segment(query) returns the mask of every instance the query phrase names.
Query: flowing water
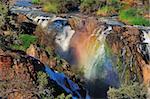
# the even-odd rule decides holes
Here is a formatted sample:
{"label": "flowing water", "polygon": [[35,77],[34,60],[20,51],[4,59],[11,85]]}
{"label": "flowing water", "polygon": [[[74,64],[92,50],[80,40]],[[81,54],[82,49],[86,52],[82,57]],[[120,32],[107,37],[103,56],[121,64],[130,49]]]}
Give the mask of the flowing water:
{"label": "flowing water", "polygon": [[[85,22],[86,24],[81,26],[79,30],[73,30],[69,24],[68,25],[68,20],[64,18],[45,16],[48,17],[50,21],[51,19],[51,23],[48,27],[48,31],[55,31],[56,33],[55,42],[58,46],[57,45],[56,51],[61,57],[67,60],[70,64],[78,66],[78,69],[83,69],[84,75],[84,76],[87,81],[86,85],[90,92],[90,95],[97,97],[106,97],[106,91],[108,88],[108,86],[118,86],[119,84],[118,78],[114,68],[113,69],[113,64],[111,56],[111,53],[107,44],[105,41],[105,39],[107,35],[111,31],[111,27],[104,27],[107,29],[103,29],[96,24],[94,23],[89,22]],[[28,10],[29,11],[25,11],[25,13],[30,19],[32,19],[36,12],[32,11]],[[20,11],[21,10],[13,10],[17,8],[13,8],[11,12],[18,12],[23,14],[24,12]],[[43,17],[39,17],[37,16],[36,18],[35,16],[33,22],[37,18],[45,18]],[[57,78],[58,82],[61,82],[61,78],[59,81]],[[99,92],[100,89],[101,93],[97,93],[95,92]],[[48,72],[49,75],[49,69],[47,72]],[[39,12],[39,14],[41,13],[43,12]]]}
{"label": "flowing water", "polygon": [[150,62],[150,30],[148,33],[145,31],[143,31],[144,37],[144,39],[143,43],[145,44],[145,48],[142,50],[145,52],[143,52],[148,63],[149,60]]}
{"label": "flowing water", "polygon": [[[42,15],[40,14],[41,12],[43,16],[43,12],[38,11],[40,15],[36,17],[33,18],[29,17],[35,15],[35,11],[27,11],[31,14],[24,13],[30,16],[27,16],[33,20],[33,21],[37,21],[40,20],[37,18],[47,18],[46,21],[51,21],[51,23],[48,27],[48,31],[55,31],[56,33],[55,41],[54,41],[57,45],[56,49],[56,53],[60,55],[61,57],[65,59],[71,64],[75,66],[85,74],[83,75],[86,80],[86,86],[89,91],[89,94],[94,98],[106,98],[106,93],[108,89],[109,86],[119,87],[119,82],[118,75],[115,68],[116,64],[113,60],[113,55],[109,46],[106,41],[106,36],[111,33],[112,29],[112,25],[100,26],[94,19],[90,19],[82,21],[80,23],[76,29],[73,29],[69,23],[67,18],[62,18],[54,16],[48,15],[46,13],[46,17],[38,17]],[[145,40],[142,42],[146,44],[146,46],[144,50],[142,46],[141,48],[143,54],[147,56],[147,60],[149,60],[150,58],[150,33],[144,32],[143,32]],[[61,86],[63,79],[62,81],[60,77],[60,79],[56,77],[56,79]],[[47,71],[49,75],[53,74],[48,72],[52,72],[46,68]],[[14,12],[16,11],[18,14],[18,11],[14,10],[11,11]],[[49,23],[45,21],[46,25],[47,24]],[[44,23],[44,27],[46,26]],[[55,79],[55,75],[53,78]],[[42,21],[39,22],[42,23]],[[120,25],[123,26],[123,24]],[[75,89],[77,88],[76,86]]]}
{"label": "flowing water", "polygon": [[[107,47],[107,42],[105,41],[107,34],[109,34],[112,29],[110,25],[106,30],[102,30],[102,28],[97,26],[96,24],[89,23],[87,22],[82,28],[81,30],[77,31],[73,34],[71,31],[73,30],[68,29],[69,32],[70,30],[69,35],[66,31],[65,41],[67,42],[61,42],[61,44],[56,42],[62,49],[60,52],[59,50],[59,52],[61,56],[66,58],[71,64],[76,64],[80,70],[81,70],[84,72],[84,76],[87,81],[87,88],[89,89],[90,93],[93,97],[100,97],[104,98],[106,95],[106,91],[108,88],[108,86],[119,86],[119,82],[117,73],[113,67],[113,63],[111,53],[108,46]],[[67,49],[63,51],[63,47],[66,46],[67,43]],[[60,39],[64,39],[62,36],[59,36],[63,38]],[[62,29],[65,30],[65,29],[66,28]],[[67,55],[67,57],[64,56]],[[100,89],[101,91],[101,92],[99,91]],[[72,37],[71,39],[69,38]]]}
{"label": "flowing water", "polygon": [[[45,66],[45,70],[48,75],[50,78],[51,79],[55,81],[56,81],[56,83],[60,86],[68,93],[73,95],[73,99],[82,98],[82,97],[78,91],[80,90],[80,87],[75,83],[68,78],[62,73],[58,73],[54,71],[47,66]],[[68,85],[65,84],[68,83]],[[87,98],[88,99],[88,95]],[[68,86],[70,87],[67,87]]]}
{"label": "flowing water", "polygon": [[17,0],[16,3],[17,6],[23,6],[27,7],[32,6],[31,1],[32,0]]}

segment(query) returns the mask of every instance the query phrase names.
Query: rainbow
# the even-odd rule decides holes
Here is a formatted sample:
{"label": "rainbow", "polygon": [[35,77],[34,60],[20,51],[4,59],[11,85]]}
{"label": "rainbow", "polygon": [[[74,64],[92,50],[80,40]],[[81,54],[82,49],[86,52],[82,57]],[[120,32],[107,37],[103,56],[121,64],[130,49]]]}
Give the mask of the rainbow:
{"label": "rainbow", "polygon": [[[58,42],[60,43],[56,43],[62,48],[61,55],[62,55],[66,54],[65,59],[69,60],[75,60],[75,65],[77,65],[79,70],[83,70],[84,74],[84,77],[89,81],[96,81],[97,79],[102,80],[109,85],[116,85],[118,82],[117,78],[116,73],[113,67],[114,64],[112,60],[111,52],[109,49],[105,40],[105,39],[108,33],[109,34],[112,29],[111,25],[107,27],[101,26],[97,23],[97,20],[89,19],[80,23],[83,23],[81,24],[76,28],[74,33],[70,32],[73,30],[64,28],[64,31],[67,31],[65,32],[63,32],[61,36],[60,34],[57,41]],[[64,48],[65,45],[65,50],[63,50]]]}

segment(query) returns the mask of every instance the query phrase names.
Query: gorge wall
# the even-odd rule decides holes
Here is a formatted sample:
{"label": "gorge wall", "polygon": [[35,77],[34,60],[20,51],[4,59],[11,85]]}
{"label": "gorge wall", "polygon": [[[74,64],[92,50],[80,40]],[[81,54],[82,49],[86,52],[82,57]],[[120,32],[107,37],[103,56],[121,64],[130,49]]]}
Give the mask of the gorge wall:
{"label": "gorge wall", "polygon": [[[74,15],[58,16],[51,14],[51,15],[40,11],[39,9],[14,6],[9,10],[13,13],[17,15],[22,15],[26,17],[25,21],[30,22],[42,26],[43,30],[46,31],[44,35],[48,37],[43,40],[50,39],[53,34],[53,42],[55,49],[56,53],[66,60],[72,65],[73,69],[77,69],[83,71],[83,75],[86,80],[86,85],[89,90],[90,95],[93,97],[102,97],[106,96],[106,92],[109,86],[119,87],[122,82],[127,84],[133,81],[143,82],[149,85],[150,66],[149,68],[150,62],[150,27],[134,26],[129,26],[115,20],[103,19],[95,17],[85,17]],[[100,89],[103,94],[98,94]]]}

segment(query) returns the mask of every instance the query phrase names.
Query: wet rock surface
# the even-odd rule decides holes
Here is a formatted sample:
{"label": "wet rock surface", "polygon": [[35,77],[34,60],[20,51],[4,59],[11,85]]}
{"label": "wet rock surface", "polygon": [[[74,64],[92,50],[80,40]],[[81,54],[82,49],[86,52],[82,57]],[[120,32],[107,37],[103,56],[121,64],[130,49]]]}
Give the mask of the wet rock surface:
{"label": "wet rock surface", "polygon": [[[109,34],[107,39],[115,55],[117,55],[119,59],[120,58],[121,58],[120,61],[121,59],[124,63],[124,65],[127,65],[128,62],[131,67],[131,69],[134,68],[136,68],[137,71],[136,72],[131,70],[132,73],[131,74],[133,73],[134,76],[134,72],[136,74],[140,73],[141,75],[141,70],[140,72],[141,67],[140,64],[137,64],[137,59],[135,58],[140,57],[142,56],[139,56],[139,52],[137,51],[138,49],[137,45],[141,43],[139,42],[142,42],[140,38],[141,34],[142,34],[141,31],[136,28],[128,28],[114,27],[114,29],[113,33]],[[142,78],[140,77],[136,77],[136,80],[140,80]],[[122,78],[124,75],[125,74],[122,74]],[[118,56],[118,53],[120,53],[119,55],[121,56]],[[135,79],[131,77],[130,79]],[[133,66],[136,64],[136,67]]]}

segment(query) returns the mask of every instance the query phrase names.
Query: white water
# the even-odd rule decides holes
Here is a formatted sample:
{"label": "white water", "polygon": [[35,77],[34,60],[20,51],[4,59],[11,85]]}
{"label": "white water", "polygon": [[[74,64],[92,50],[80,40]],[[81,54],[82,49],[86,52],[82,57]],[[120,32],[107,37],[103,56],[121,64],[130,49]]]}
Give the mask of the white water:
{"label": "white water", "polygon": [[70,41],[72,37],[75,32],[76,31],[72,30],[70,26],[66,26],[64,27],[63,28],[63,33],[61,33],[61,34],[56,36],[55,42],[61,47],[64,52],[65,52],[69,49]]}
{"label": "white water", "polygon": [[[119,82],[117,79],[117,74],[113,68],[113,63],[112,58],[106,50],[107,50],[106,45],[104,44],[106,44],[105,40],[107,35],[109,34],[112,29],[112,28],[110,25],[106,30],[102,31],[101,30],[100,28],[98,32],[99,33],[95,33],[98,35],[98,40],[100,45],[99,46],[98,50],[96,52],[95,56],[92,58],[94,59],[92,59],[87,62],[88,68],[86,69],[85,76],[87,79],[92,81],[93,80],[97,79],[101,79],[105,80],[107,84],[114,86],[118,86]],[[93,51],[94,51],[96,46],[93,45]]]}
{"label": "white water", "polygon": [[142,52],[147,55],[148,55],[147,58],[148,56],[148,61],[150,61],[150,31],[146,32],[147,31],[143,31],[144,36],[144,40],[143,43],[146,44],[146,48],[145,51]]}

